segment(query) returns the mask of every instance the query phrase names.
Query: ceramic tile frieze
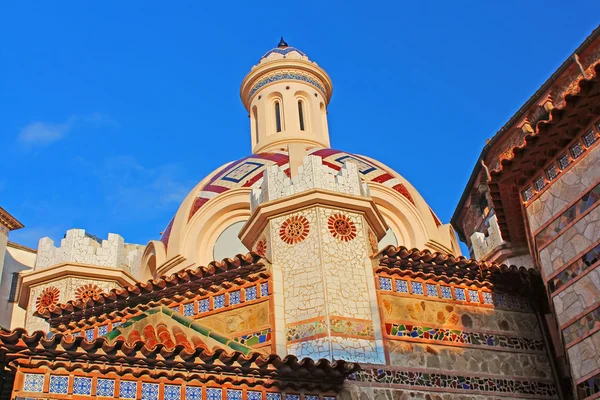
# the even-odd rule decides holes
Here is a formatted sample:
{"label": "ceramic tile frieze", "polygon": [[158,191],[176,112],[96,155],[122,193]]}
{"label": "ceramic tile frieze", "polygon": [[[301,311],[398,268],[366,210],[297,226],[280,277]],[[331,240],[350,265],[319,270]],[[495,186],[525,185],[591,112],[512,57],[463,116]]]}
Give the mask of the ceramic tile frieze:
{"label": "ceramic tile frieze", "polygon": [[327,322],[325,321],[325,317],[316,320],[304,323],[301,323],[290,326],[288,326],[286,333],[286,338],[288,342],[292,342],[297,341],[304,340],[308,338],[321,337],[327,334],[328,330]]}
{"label": "ceramic tile frieze", "polygon": [[517,380],[498,378],[467,376],[405,371],[396,371],[381,369],[365,369],[354,374],[350,379],[361,382],[393,384],[415,387],[458,389],[469,391],[479,391],[509,393],[546,396],[556,396],[556,389],[553,383],[533,380]]}
{"label": "ceramic tile frieze", "polygon": [[410,324],[394,323],[385,323],[386,333],[392,337],[405,338],[416,340],[423,339],[437,341],[444,343],[451,343],[491,347],[496,347],[515,350],[540,352],[544,352],[544,345],[542,339],[536,339],[506,336],[506,335],[472,332],[456,329],[440,328],[436,328]]}
{"label": "ceramic tile frieze", "polygon": [[591,311],[567,327],[562,332],[564,341],[566,346],[580,339],[585,337],[594,331],[600,330],[600,305],[599,307]]}
{"label": "ceramic tile frieze", "polygon": [[253,346],[265,343],[271,341],[271,328],[266,329],[237,337],[234,340],[248,346]]}
{"label": "ceramic tile frieze", "polygon": [[578,258],[566,268],[549,280],[548,285],[551,292],[555,292],[571,282],[577,277],[582,275],[586,270],[600,261],[600,243]]}

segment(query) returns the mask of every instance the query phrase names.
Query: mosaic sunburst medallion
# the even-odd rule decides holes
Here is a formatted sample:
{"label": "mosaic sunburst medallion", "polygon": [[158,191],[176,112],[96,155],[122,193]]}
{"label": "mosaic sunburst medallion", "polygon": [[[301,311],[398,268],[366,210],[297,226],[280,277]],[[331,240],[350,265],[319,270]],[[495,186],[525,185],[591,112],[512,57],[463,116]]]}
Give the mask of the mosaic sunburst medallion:
{"label": "mosaic sunburst medallion", "polygon": [[290,218],[283,222],[280,229],[279,233],[281,238],[285,243],[290,244],[296,244],[300,242],[306,238],[309,232],[310,228],[309,221],[303,216],[295,216]]}
{"label": "mosaic sunburst medallion", "polygon": [[96,298],[102,294],[102,290],[98,286],[94,284],[85,284],[77,289],[75,293],[75,299],[85,302],[89,299]]}
{"label": "mosaic sunburst medallion", "polygon": [[356,236],[357,229],[354,223],[346,216],[342,214],[335,214],[330,216],[328,220],[328,226],[329,230],[333,237],[346,242],[355,238]]}
{"label": "mosaic sunburst medallion", "polygon": [[261,256],[261,257],[265,257],[267,248],[267,244],[266,239],[267,238],[264,237],[260,238],[256,245],[255,249],[255,253]]}
{"label": "mosaic sunburst medallion", "polygon": [[60,290],[53,286],[43,289],[43,290],[36,300],[36,307],[38,312],[42,312],[48,309],[54,308],[58,305],[59,301]]}

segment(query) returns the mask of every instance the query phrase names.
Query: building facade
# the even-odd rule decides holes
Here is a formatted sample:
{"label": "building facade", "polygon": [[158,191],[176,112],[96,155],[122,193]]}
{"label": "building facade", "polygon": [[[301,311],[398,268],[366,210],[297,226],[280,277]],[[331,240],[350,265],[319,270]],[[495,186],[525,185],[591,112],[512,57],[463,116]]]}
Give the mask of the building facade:
{"label": "building facade", "polygon": [[600,253],[600,178],[600,88],[598,74],[600,70],[600,30],[596,29],[517,113],[486,145],[457,208],[452,221],[462,239],[466,241],[474,258],[481,261],[490,261],[539,269],[545,288],[544,296],[548,305],[544,319],[553,339],[553,346],[561,381],[580,398],[597,398],[600,389],[600,270],[598,262]]}
{"label": "building facade", "polygon": [[252,155],[223,165],[200,182],[186,197],[160,238],[142,246],[127,243],[115,233],[103,241],[78,229],[68,231],[58,247],[48,237],[40,240],[33,269],[20,273],[17,297],[24,314],[22,328],[12,326],[0,332],[1,398],[65,399],[112,398],[152,400],[234,400],[491,399],[571,399],[547,315],[552,315],[546,296],[545,272],[536,266],[526,246],[509,254],[512,266],[462,257],[453,226],[442,223],[415,188],[398,173],[375,159],[330,148],[327,110],[334,85],[325,71],[304,53],[282,41],[255,64],[241,84],[240,97],[250,117]]}

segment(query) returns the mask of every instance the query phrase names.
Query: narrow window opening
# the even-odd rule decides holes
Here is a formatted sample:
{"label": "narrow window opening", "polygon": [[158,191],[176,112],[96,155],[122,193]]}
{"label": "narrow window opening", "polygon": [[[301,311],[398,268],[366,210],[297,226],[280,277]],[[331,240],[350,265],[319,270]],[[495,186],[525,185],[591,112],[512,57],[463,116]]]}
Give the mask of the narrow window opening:
{"label": "narrow window opening", "polygon": [[298,101],[298,108],[299,116],[300,130],[303,131],[305,130],[304,120],[303,109],[303,105],[302,101]]}
{"label": "narrow window opening", "polygon": [[257,113],[257,108],[255,107],[254,106],[253,111],[254,126],[255,132],[255,140],[257,144],[259,140],[259,129]]}
{"label": "narrow window opening", "polygon": [[280,106],[279,102],[275,102],[275,110],[276,126],[276,130],[277,132],[281,132],[281,123]]}
{"label": "narrow window opening", "polygon": [[12,278],[9,295],[8,300],[8,302],[15,302],[16,300],[16,292],[17,294],[19,276],[18,272],[13,272],[12,274]]}

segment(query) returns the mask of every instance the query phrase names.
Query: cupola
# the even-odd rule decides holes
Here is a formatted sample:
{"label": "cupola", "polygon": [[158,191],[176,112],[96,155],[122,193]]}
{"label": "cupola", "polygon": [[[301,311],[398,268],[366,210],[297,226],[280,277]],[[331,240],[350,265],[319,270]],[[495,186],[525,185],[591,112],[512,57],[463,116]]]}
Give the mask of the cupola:
{"label": "cupola", "polygon": [[327,119],[327,108],[333,89],[331,80],[325,71],[298,49],[290,46],[281,38],[277,47],[265,53],[242,82],[240,91],[241,99],[250,116],[253,153],[277,150],[286,150],[290,144],[302,144],[309,148],[330,146]]}

